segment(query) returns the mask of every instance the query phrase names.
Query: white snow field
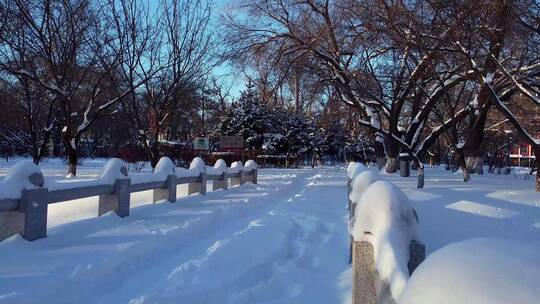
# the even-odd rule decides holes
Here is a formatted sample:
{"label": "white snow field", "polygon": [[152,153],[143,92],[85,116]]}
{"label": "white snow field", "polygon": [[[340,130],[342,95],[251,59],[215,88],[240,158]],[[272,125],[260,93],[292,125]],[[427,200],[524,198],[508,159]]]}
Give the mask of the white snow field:
{"label": "white snow field", "polygon": [[[340,285],[342,273],[348,269],[348,235],[346,227],[346,194],[344,169],[338,168],[317,169],[280,170],[266,169],[259,170],[259,185],[247,184],[224,191],[209,192],[206,196],[196,195],[179,198],[175,204],[165,202],[132,208],[130,217],[120,218],[112,213],[96,219],[97,203],[82,199],[80,209],[77,203],[61,203],[62,209],[52,205],[50,217],[51,223],[47,238],[29,242],[17,236],[0,243],[0,303],[289,303],[293,302],[340,303],[349,291]],[[90,219],[72,221],[75,213],[83,214]]]}
{"label": "white snow field", "polygon": [[[133,194],[131,215],[123,219],[111,213],[97,219],[97,199],[86,199],[50,205],[48,238],[28,242],[16,236],[0,242],[0,303],[316,303],[350,303],[351,270],[348,264],[349,236],[347,229],[346,166],[299,169],[259,169],[259,185],[247,184],[240,187],[187,197],[179,196],[186,190],[179,188],[176,204],[165,202],[151,204],[151,192]],[[397,175],[379,174],[379,178],[393,182],[405,192],[419,216],[419,237],[426,245],[428,254],[450,243],[478,237],[500,238],[521,241],[540,249],[540,194],[534,191],[533,180],[524,180],[513,175],[473,175],[470,183],[463,183],[460,175],[437,168],[426,168],[426,189],[416,189],[416,177],[402,178]],[[87,160],[78,171],[81,178],[93,178],[101,174],[105,160]],[[39,166],[49,178],[61,178],[66,171],[61,162],[49,161]],[[6,168],[14,164],[0,161],[0,175],[5,175]]]}

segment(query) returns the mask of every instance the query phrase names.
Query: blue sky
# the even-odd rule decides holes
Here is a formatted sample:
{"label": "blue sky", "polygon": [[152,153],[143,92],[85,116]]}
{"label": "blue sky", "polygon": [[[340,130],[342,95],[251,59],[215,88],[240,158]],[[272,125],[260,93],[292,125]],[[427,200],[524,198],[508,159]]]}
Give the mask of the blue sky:
{"label": "blue sky", "polygon": [[[219,77],[223,77],[231,87],[231,94],[235,99],[240,95],[240,91],[244,89],[246,80],[244,76],[241,72],[235,71],[229,64],[225,63],[218,67],[214,71],[214,75]],[[213,4],[212,8],[212,12],[214,15],[214,22],[219,23],[220,19],[220,14],[225,10],[227,5],[235,3],[235,0],[212,0]]]}
{"label": "blue sky", "polygon": [[[224,63],[213,70],[213,74],[218,77],[224,79],[228,86],[231,87],[231,94],[233,98],[237,98],[240,94],[241,90],[245,89],[245,84],[246,80],[243,73],[239,72],[232,68],[231,64]],[[239,0],[210,0],[212,7],[211,7],[213,16],[212,21],[214,24],[214,29],[219,26],[220,18],[220,14],[226,10],[226,5],[238,3]],[[157,0],[155,1],[150,1],[151,5],[156,4],[156,5],[160,2]]]}

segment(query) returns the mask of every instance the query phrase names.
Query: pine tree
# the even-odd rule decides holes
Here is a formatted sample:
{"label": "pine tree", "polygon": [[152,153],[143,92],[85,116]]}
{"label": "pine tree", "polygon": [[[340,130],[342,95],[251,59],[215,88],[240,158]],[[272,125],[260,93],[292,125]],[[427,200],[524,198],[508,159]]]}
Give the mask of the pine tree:
{"label": "pine tree", "polygon": [[264,139],[264,134],[268,129],[269,124],[268,117],[268,109],[261,101],[254,88],[254,86],[250,81],[245,91],[242,91],[238,101],[232,103],[219,124],[218,126],[219,134],[231,136],[241,136],[245,139],[246,148],[253,150],[261,150]]}

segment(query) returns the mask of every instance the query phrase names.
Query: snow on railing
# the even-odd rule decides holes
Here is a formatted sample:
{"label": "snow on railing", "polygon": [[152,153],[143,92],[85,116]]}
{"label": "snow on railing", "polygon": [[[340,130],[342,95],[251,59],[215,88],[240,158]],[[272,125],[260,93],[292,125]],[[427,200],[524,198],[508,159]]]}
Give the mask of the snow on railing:
{"label": "snow on railing", "polygon": [[397,187],[390,182],[378,180],[377,176],[360,164],[351,163],[348,168],[347,181],[349,197],[348,202],[350,213],[349,229],[351,236],[351,258],[353,270],[353,278],[352,303],[391,303],[395,301],[403,290],[411,274],[425,256],[425,246],[419,242],[417,230],[418,219],[405,194]]}
{"label": "snow on railing", "polygon": [[232,163],[231,168],[227,168],[226,164],[222,159],[217,160],[213,167],[206,167],[202,158],[196,157],[191,163],[189,169],[177,168],[169,158],[163,156],[157,164],[153,173],[147,173],[129,174],[127,167],[122,160],[114,158],[109,160],[104,167],[103,174],[99,178],[80,180],[45,180],[39,167],[30,161],[19,162],[10,169],[7,176],[0,183],[0,241],[14,234],[20,233],[26,240],[33,240],[46,237],[48,204],[56,203],[95,196],[99,197],[98,216],[113,211],[122,217],[128,216],[130,207],[130,193],[153,190],[153,202],[164,200],[174,203],[177,199],[176,186],[180,184],[188,184],[188,195],[195,193],[206,194],[207,180],[213,181],[213,190],[228,189],[229,179],[231,180],[231,186],[243,184],[247,182],[257,183],[257,164],[249,159],[244,168],[241,162]]}

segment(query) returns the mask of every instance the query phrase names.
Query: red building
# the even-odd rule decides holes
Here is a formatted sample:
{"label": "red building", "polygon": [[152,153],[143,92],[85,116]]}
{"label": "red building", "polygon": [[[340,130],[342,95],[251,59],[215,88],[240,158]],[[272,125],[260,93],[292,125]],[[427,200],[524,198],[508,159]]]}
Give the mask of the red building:
{"label": "red building", "polygon": [[[510,162],[512,166],[520,166],[529,167],[533,165],[536,158],[532,147],[529,143],[525,141],[521,141],[513,146],[510,153],[509,158],[510,156]],[[536,138],[540,138],[540,131],[536,136]]]}

